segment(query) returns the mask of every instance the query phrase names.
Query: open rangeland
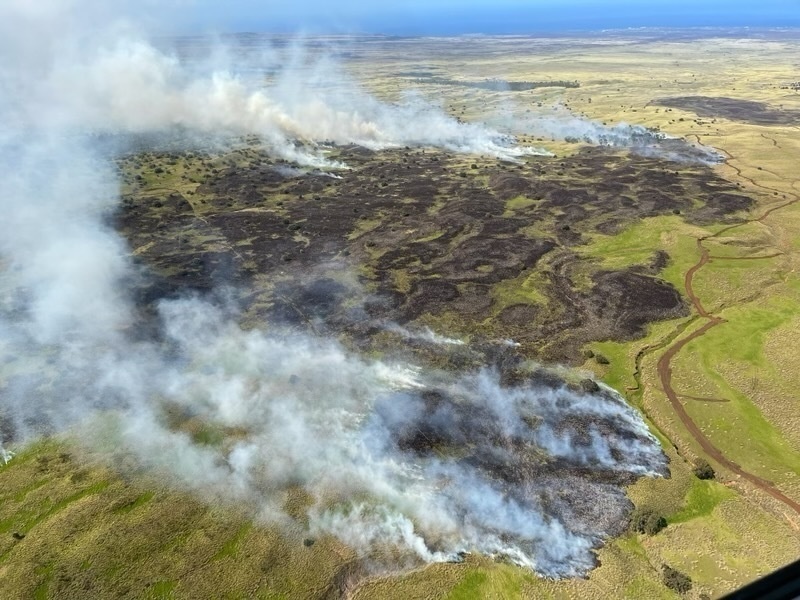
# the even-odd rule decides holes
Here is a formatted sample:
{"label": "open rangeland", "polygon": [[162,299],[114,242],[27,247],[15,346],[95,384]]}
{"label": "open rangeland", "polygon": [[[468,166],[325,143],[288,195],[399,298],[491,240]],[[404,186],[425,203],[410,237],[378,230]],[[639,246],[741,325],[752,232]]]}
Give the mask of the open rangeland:
{"label": "open rangeland", "polygon": [[[264,152],[255,139],[191,150],[153,147],[115,157],[123,198],[113,222],[146,274],[135,285],[142,337],[155,327],[157,300],[187,293],[212,294],[222,282],[232,290],[245,328],[274,324],[336,339],[361,357],[401,357],[450,373],[492,364],[510,386],[528,378],[595,394],[591,376],[600,378],[640,411],[669,459],[668,478],[583,474],[592,485],[623,486],[635,509],[623,504],[596,551],[597,565],[582,578],[545,579],[509,560],[465,553],[462,561],[386,568],[387,560],[367,560],[333,535],[311,536],[304,528],[311,500],[301,486],[280,490],[289,527],[253,517],[252,507],[216,502],[170,486],[150,472],[100,459],[76,438],[48,439],[21,448],[0,470],[0,594],[4,598],[103,597],[180,598],[671,598],[679,596],[667,566],[692,579],[687,598],[717,597],[800,556],[800,347],[795,343],[800,326],[800,188],[795,167],[800,159],[800,93],[788,86],[797,79],[797,38],[776,32],[749,39],[668,34],[566,38],[374,39],[349,41],[343,67],[375,95],[391,102],[411,87],[438,100],[458,119],[490,122],[553,154],[510,161],[413,146],[379,150],[331,145],[326,156],[349,167],[333,174],[297,168]],[[547,474],[575,475],[572,470],[498,467],[455,433],[420,428],[394,441],[408,455],[463,460],[512,486]],[[247,434],[166,410],[170,426],[198,444],[222,446]],[[616,126],[625,121],[679,138],[642,146]],[[26,370],[10,358],[0,368],[0,383]],[[722,161],[698,161],[698,145],[717,149]],[[445,399],[422,394],[423,412],[437,410]],[[480,430],[477,417],[456,412],[460,424]],[[577,515],[587,500],[565,492]],[[511,440],[503,450],[523,458]]]}

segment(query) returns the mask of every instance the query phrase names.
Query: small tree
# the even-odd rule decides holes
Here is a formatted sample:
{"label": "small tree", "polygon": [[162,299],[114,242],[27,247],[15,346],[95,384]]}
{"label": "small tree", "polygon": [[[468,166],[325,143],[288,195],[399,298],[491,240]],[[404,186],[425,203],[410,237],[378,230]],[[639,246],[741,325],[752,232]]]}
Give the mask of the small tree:
{"label": "small tree", "polygon": [[696,462],[694,467],[693,472],[698,479],[705,480],[710,480],[715,478],[715,472],[711,465],[706,460],[701,458]]}
{"label": "small tree", "polygon": [[663,566],[663,582],[665,586],[674,591],[683,594],[689,592],[692,588],[692,582],[690,577],[671,567],[665,564]]}
{"label": "small tree", "polygon": [[651,509],[647,508],[636,508],[632,514],[631,519],[631,527],[634,531],[650,535],[655,535],[668,525],[665,518]]}

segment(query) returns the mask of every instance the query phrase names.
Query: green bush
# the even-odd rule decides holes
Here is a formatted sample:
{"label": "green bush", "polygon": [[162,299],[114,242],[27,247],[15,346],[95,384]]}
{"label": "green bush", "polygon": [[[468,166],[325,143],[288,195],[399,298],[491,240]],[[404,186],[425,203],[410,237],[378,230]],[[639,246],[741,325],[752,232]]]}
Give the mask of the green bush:
{"label": "green bush", "polygon": [[651,509],[645,508],[636,508],[631,516],[631,529],[637,532],[649,535],[655,535],[668,525],[665,518]]}
{"label": "green bush", "polygon": [[692,588],[692,582],[690,577],[671,567],[665,564],[663,566],[663,582],[665,586],[674,591],[683,594],[689,592]]}
{"label": "green bush", "polygon": [[601,354],[596,353],[594,357],[597,363],[602,365],[606,365],[610,364],[610,362],[608,358]]}
{"label": "green bush", "polygon": [[705,480],[710,480],[715,478],[715,472],[711,465],[706,460],[701,458],[696,462],[694,467],[693,472],[698,479]]}

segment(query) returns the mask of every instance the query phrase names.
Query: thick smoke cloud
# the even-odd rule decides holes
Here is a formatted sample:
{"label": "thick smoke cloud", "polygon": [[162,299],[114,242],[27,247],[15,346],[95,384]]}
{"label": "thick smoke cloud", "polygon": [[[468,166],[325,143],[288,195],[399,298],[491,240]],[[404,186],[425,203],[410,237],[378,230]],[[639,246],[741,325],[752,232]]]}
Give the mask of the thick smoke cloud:
{"label": "thick smoke cloud", "polygon": [[[509,160],[545,151],[516,146],[514,138],[480,124],[460,123],[420,97],[411,94],[398,104],[385,104],[363,92],[333,62],[306,55],[296,47],[259,53],[259,65],[238,64],[235,70],[220,64],[227,53],[211,55],[203,66],[180,60],[176,52],[161,51],[120,24],[113,26],[114,34],[99,34],[98,40],[74,39],[52,44],[53,56],[41,56],[40,50],[23,63],[24,69],[3,73],[8,86],[23,90],[25,102],[9,107],[15,121],[25,128],[100,133],[149,133],[180,128],[203,134],[257,134],[275,154],[303,164],[335,166],[312,149],[318,142],[353,143],[375,149],[408,145],[431,145],[458,152],[486,154]],[[270,82],[258,76],[271,75]]]}
{"label": "thick smoke cloud", "polygon": [[[100,455],[158,472],[208,498],[238,500],[252,504],[264,520],[289,520],[280,507],[289,489],[299,485],[313,498],[308,527],[312,534],[333,533],[368,557],[384,546],[396,546],[420,561],[454,560],[464,550],[499,555],[549,576],[575,576],[594,566],[592,550],[608,532],[575,504],[588,494],[602,507],[608,520],[620,519],[629,507],[619,486],[583,482],[578,476],[585,467],[618,481],[665,472],[664,455],[638,416],[613,394],[580,395],[561,387],[501,387],[495,374],[488,371],[456,377],[388,362],[368,362],[349,355],[335,342],[289,334],[244,331],[223,311],[197,298],[162,302],[163,343],[136,343],[123,338],[92,343],[83,338],[70,345],[37,347],[53,363],[52,389],[41,389],[41,372],[12,377],[13,395],[23,402],[3,405],[5,421],[18,436],[71,426]],[[220,432],[237,432],[214,444],[199,443],[186,431],[168,427],[168,413]]]}
{"label": "thick smoke cloud", "polygon": [[[195,297],[160,302],[158,335],[144,339],[137,330],[137,310],[126,291],[138,277],[125,244],[107,223],[119,197],[114,172],[94,141],[96,133],[168,133],[177,126],[201,135],[257,133],[275,153],[306,164],[326,161],[308,146],[325,139],[377,147],[412,143],[512,157],[521,152],[489,127],[460,124],[416,100],[397,106],[385,105],[356,90],[323,96],[292,93],[288,73],[270,89],[258,88],[237,76],[220,72],[202,75],[129,33],[121,41],[66,34],[46,21],[47,12],[21,11],[28,3],[11,3],[0,14],[3,59],[0,74],[0,290],[0,460],[13,460],[9,449],[39,435],[70,431],[104,459],[161,472],[171,481],[212,499],[245,502],[264,520],[290,521],[281,508],[289,490],[301,486],[312,499],[308,527],[312,532],[335,534],[367,557],[389,544],[420,561],[449,560],[466,550],[498,554],[550,576],[583,574],[594,563],[591,551],[613,528],[630,506],[618,485],[641,475],[665,472],[664,456],[638,415],[612,393],[590,395],[543,387],[502,388],[493,372],[455,376],[423,371],[411,365],[366,361],[348,354],[336,342],[279,331],[245,331],[238,326],[234,311]],[[18,30],[37,26],[55,36],[32,50]],[[612,484],[595,484],[580,476],[586,470],[602,472]],[[87,5],[72,2],[57,5],[65,19]],[[201,424],[213,440],[200,440],[185,424]],[[580,502],[592,494],[603,514]],[[114,24],[115,35],[132,29]],[[448,342],[430,332],[431,343]]]}

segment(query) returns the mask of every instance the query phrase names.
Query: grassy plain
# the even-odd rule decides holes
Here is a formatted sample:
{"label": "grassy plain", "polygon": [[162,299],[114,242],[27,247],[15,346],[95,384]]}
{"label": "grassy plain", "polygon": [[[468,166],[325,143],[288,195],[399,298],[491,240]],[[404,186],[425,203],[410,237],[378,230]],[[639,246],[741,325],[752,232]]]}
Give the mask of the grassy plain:
{"label": "grassy plain", "polygon": [[[665,515],[668,527],[653,536],[632,532],[611,541],[597,553],[601,564],[585,580],[549,581],[512,566],[473,555],[463,564],[441,564],[398,575],[352,577],[353,552],[330,538],[307,545],[301,537],[250,521],[233,507],[216,507],[143,478],[128,478],[87,461],[66,442],[46,441],[26,449],[0,469],[0,596],[10,599],[104,597],[157,598],[382,598],[677,598],[661,581],[665,563],[691,576],[694,586],[688,598],[715,597],[800,556],[800,515],[714,461],[716,481],[699,481],[692,473],[693,462],[706,455],[667,400],[656,365],[666,349],[706,323],[693,309],[691,316],[648,325],[646,337],[628,342],[597,341],[586,348],[609,359],[607,366],[588,358],[583,368],[600,376],[642,410],[672,461],[670,479],[642,479],[628,490],[633,503]],[[700,141],[726,152],[728,161],[714,169],[757,199],[757,206],[741,219],[758,219],[771,208],[781,207],[759,221],[721,232],[726,224],[689,224],[679,215],[650,217],[612,234],[594,234],[577,250],[583,258],[609,269],[646,264],[659,249],[670,257],[660,276],[685,294],[685,275],[701,258],[696,239],[703,237],[712,259],[696,273],[692,287],[706,310],[726,320],[684,347],[672,362],[673,383],[688,414],[716,447],[732,460],[800,502],[800,347],[796,342],[800,324],[800,204],[782,206],[798,198],[795,172],[800,156],[799,124],[766,126],[657,106],[653,100],[673,96],[729,96],[800,110],[800,95],[781,87],[800,78],[794,61],[799,43],[794,39],[638,39],[610,37],[591,39],[420,41],[399,51],[389,44],[360,52],[347,66],[378,95],[391,99],[412,82],[397,75],[421,66],[449,79],[578,80],[580,88],[540,88],[525,92],[496,92],[426,83],[421,92],[439,98],[458,118],[506,121],[509,110],[524,132],[529,110],[562,104],[601,123],[634,122]],[[206,174],[239,165],[220,155],[164,164],[145,157],[130,167],[124,191],[155,197],[181,193],[199,218],[211,209],[201,186]],[[493,314],[515,304],[545,305],[544,282],[538,270],[492,285]],[[562,156],[578,152],[579,148],[533,132],[523,137]],[[265,196],[264,206],[282,216],[293,194]],[[515,197],[504,205],[508,216],[535,206],[536,198]],[[401,269],[392,274],[397,291],[410,290],[409,271]],[[447,329],[449,312],[434,318],[423,314],[418,321]],[[212,237],[203,241],[207,248],[230,246],[228,240]],[[364,219],[352,235],[367,234],[376,223]],[[419,231],[419,242],[434,241],[442,232]],[[259,164],[257,152],[245,151],[246,164]],[[133,254],[149,252],[144,243]]]}

